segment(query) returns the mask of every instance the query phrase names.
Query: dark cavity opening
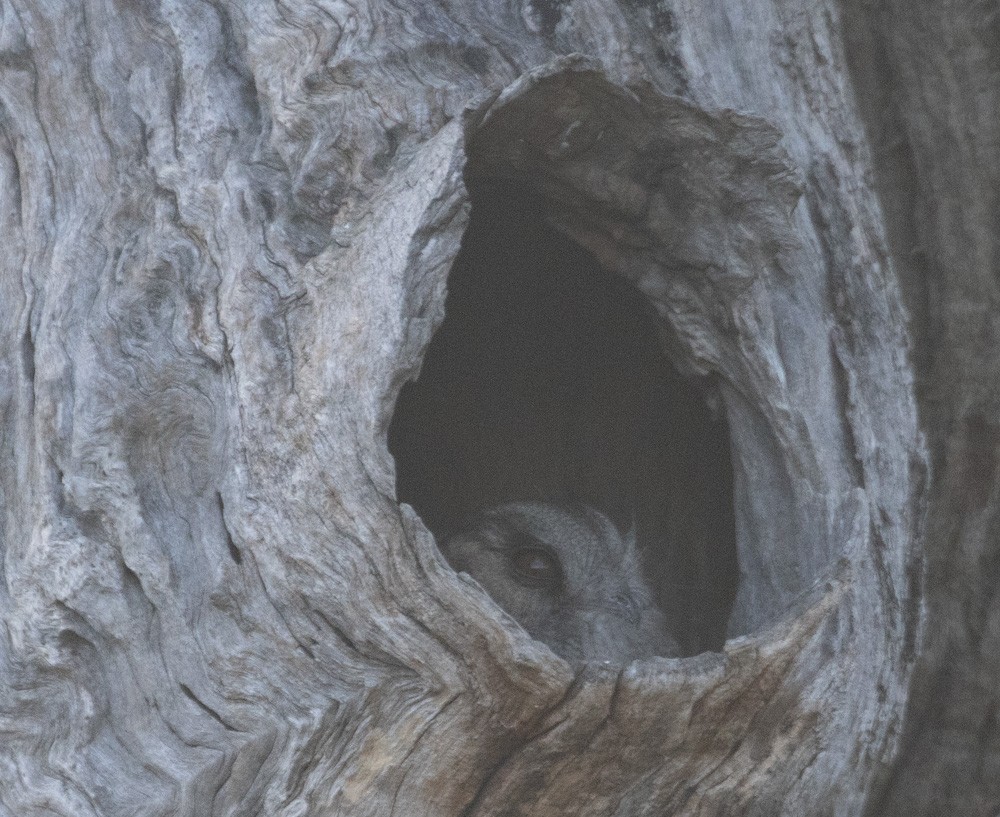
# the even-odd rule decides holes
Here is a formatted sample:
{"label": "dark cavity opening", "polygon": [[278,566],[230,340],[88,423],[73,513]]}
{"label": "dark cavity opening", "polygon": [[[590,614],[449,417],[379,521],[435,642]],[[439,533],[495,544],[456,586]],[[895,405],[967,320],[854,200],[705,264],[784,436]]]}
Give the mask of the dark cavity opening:
{"label": "dark cavity opening", "polygon": [[688,654],[722,647],[738,577],[729,436],[724,418],[712,414],[706,402],[710,384],[681,377],[663,352],[659,320],[647,299],[626,280],[603,269],[588,252],[547,225],[545,201],[508,183],[480,182],[470,186],[473,213],[450,276],[445,318],[427,349],[419,379],[403,388],[389,432],[389,448],[396,461],[398,499],[413,506],[437,538],[446,537],[472,511],[512,499],[587,503],[605,512],[623,529],[635,521],[647,571],[663,609]]}

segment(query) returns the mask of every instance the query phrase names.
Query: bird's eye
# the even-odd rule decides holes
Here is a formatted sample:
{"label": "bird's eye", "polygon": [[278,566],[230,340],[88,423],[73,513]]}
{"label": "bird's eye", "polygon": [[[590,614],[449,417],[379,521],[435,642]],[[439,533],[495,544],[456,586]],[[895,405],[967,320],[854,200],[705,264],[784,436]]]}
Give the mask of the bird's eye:
{"label": "bird's eye", "polygon": [[556,556],[547,550],[536,547],[521,547],[511,554],[511,563],[518,580],[527,585],[537,587],[552,587],[558,585],[561,581],[562,577],[560,564]]}

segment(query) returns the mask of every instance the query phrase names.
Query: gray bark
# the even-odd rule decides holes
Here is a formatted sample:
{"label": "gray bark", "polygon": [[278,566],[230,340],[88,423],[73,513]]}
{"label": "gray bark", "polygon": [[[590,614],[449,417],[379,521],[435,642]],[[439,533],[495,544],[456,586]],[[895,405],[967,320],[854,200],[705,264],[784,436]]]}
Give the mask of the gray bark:
{"label": "gray bark", "polygon": [[[14,815],[597,815],[993,814],[997,806],[996,656],[996,333],[996,14],[980,7],[745,0],[700,3],[592,0],[458,3],[52,2],[5,0],[0,5],[0,446],[0,612],[0,813]],[[721,652],[573,667],[519,629],[473,581],[450,570],[417,512],[398,501],[387,435],[401,386],[416,375],[443,313],[448,280],[470,213],[470,188],[480,179],[510,180],[542,198],[545,221],[636,287],[656,310],[664,346],[684,374],[711,383],[731,433],[739,583]]]}
{"label": "gray bark", "polygon": [[981,3],[888,4],[879,9],[857,4],[845,28],[851,71],[876,158],[876,175],[897,272],[909,308],[922,421],[930,443],[934,471],[925,543],[927,627],[914,677],[901,753],[872,804],[871,815],[934,815],[945,813],[993,817],[1000,811],[1000,699],[996,682],[1000,660],[1000,548],[996,462],[1000,451],[997,335],[1000,259],[997,215],[1000,204],[1000,145],[996,137],[995,112],[1000,104],[1000,17],[995,6]]}

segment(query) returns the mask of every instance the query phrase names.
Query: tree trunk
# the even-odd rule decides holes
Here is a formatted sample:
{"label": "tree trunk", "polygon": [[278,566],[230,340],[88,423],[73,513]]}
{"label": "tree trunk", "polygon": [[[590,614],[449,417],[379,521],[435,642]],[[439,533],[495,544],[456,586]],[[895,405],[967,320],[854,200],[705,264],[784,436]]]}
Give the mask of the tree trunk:
{"label": "tree trunk", "polygon": [[[994,814],[1000,805],[996,678],[1000,615],[997,530],[997,202],[998,16],[983,5],[729,0],[548,0],[294,4],[0,0],[0,217],[5,240],[0,278],[1,566],[0,601],[0,813],[14,815],[789,815]],[[660,600],[682,633],[686,656],[571,666],[529,636],[470,579],[447,566],[433,539],[473,506],[520,493],[581,495],[638,524]],[[523,291],[550,267],[562,269],[552,298],[565,322],[535,339],[514,325],[520,358],[506,357],[442,322],[468,307],[463,326],[509,327],[542,296]],[[572,305],[588,294],[618,302],[621,322],[648,314],[655,342],[634,352]],[[592,339],[556,353],[564,331]],[[472,379],[448,382],[460,363]]]}

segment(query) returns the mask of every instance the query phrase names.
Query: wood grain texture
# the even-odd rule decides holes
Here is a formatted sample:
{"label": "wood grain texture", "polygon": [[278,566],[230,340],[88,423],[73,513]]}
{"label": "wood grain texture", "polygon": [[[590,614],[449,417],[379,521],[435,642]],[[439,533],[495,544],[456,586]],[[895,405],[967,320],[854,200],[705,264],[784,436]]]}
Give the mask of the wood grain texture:
{"label": "wood grain texture", "polygon": [[[873,180],[871,151],[849,88],[837,4],[749,0],[697,3],[593,0],[505,2],[52,2],[0,3],[0,264],[0,495],[4,582],[0,583],[0,813],[15,815],[429,815],[860,814],[897,746],[921,624],[920,584],[926,457],[918,420],[904,309]],[[442,319],[448,271],[459,250],[470,204],[465,181],[482,176],[517,179],[544,197],[550,222],[640,289],[656,308],[669,352],[686,372],[715,377],[732,432],[741,581],[724,653],[573,668],[526,635],[470,580],[449,569],[417,514],[397,502],[386,436],[396,398]]]}
{"label": "wood grain texture", "polygon": [[991,817],[1000,809],[1000,703],[996,681],[1000,659],[1000,547],[996,466],[1000,442],[997,426],[998,386],[997,324],[998,276],[997,192],[1000,187],[1000,150],[993,115],[1000,102],[1000,18],[994,5],[972,2],[876,7],[845,3],[845,31],[852,78],[877,161],[875,178],[885,204],[886,223],[911,319],[920,405],[931,448],[934,467],[926,541],[927,628],[915,674],[902,751],[870,809],[870,815],[934,815],[946,812]]}

